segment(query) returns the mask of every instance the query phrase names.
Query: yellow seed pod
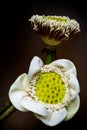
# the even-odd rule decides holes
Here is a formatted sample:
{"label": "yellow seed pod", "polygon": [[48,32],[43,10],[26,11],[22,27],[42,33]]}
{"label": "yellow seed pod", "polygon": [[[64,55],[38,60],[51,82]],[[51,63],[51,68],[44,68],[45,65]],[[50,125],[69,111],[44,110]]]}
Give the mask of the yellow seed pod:
{"label": "yellow seed pod", "polygon": [[50,73],[41,73],[38,80],[36,84],[36,94],[39,100],[44,102],[45,103],[50,104],[54,104],[61,103],[64,97],[66,90],[64,83],[59,75],[53,72],[48,72]]}

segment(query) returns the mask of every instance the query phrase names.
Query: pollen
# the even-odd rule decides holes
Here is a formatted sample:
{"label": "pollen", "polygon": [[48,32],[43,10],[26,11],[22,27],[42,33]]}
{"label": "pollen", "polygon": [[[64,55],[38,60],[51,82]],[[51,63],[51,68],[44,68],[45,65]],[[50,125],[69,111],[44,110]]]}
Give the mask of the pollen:
{"label": "pollen", "polygon": [[57,74],[54,72],[48,72],[50,73],[44,72],[46,73],[40,73],[39,79],[38,80],[36,84],[36,95],[40,101],[41,101],[47,104],[57,104],[62,102],[65,94],[66,92],[66,88],[63,81],[62,82],[61,76]]}

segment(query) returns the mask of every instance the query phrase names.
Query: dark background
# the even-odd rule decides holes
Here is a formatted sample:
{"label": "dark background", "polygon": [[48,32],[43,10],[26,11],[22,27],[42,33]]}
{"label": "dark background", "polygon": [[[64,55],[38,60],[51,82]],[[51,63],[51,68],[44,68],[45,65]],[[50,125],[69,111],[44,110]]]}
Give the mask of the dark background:
{"label": "dark background", "polygon": [[[56,130],[59,129],[66,129],[87,128],[86,124],[87,110],[87,81],[86,77],[87,69],[87,57],[86,59],[87,53],[87,24],[86,7],[86,3],[84,0],[81,2],[82,1],[77,2],[76,0],[67,1],[59,0],[48,1],[46,0],[38,2],[37,0],[35,1],[31,1],[21,0],[20,2],[15,0],[11,0],[13,1],[4,1],[0,3],[1,9],[0,22],[1,20],[0,29],[1,33],[0,34],[1,38],[0,39],[0,107],[4,104],[8,101],[9,101],[8,97],[8,93],[10,86],[20,74],[27,72],[28,72],[29,64],[32,58],[36,55],[40,57],[45,62],[46,55],[41,53],[41,51],[44,47],[44,45],[37,34],[34,32],[28,20],[32,15],[36,14],[41,15],[45,14],[46,15],[63,15],[68,16],[73,19],[76,19],[80,24],[81,32],[75,35],[66,42],[61,44],[57,47],[57,58],[64,58],[72,60],[75,64],[77,69],[80,86],[81,90],[80,95],[81,102],[79,110],[75,116],[75,117],[70,120],[67,122],[61,122],[58,126],[52,127],[50,127],[50,129]],[[22,113],[22,112],[17,111],[14,113],[0,125],[0,129],[5,130],[29,130],[40,129],[44,130],[49,128],[49,127],[44,125],[40,120],[36,119],[31,112],[26,113]]]}

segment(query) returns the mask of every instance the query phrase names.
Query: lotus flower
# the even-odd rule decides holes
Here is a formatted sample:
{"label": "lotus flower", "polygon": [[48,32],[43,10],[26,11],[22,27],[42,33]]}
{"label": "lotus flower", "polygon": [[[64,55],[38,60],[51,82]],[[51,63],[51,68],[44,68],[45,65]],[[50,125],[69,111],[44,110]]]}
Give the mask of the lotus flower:
{"label": "lotus flower", "polygon": [[11,86],[9,90],[9,98],[14,107],[20,111],[25,112],[31,111],[35,116],[37,118],[42,121],[45,125],[52,126],[53,126],[57,125],[63,121],[67,121],[71,119],[77,112],[80,106],[80,96],[79,98],[80,87],[79,82],[77,78],[77,73],[76,68],[72,61],[71,61],[67,59],[61,59],[55,60],[50,63],[45,65],[42,60],[38,56],[34,56],[30,64],[28,74],[26,73],[21,74]]}

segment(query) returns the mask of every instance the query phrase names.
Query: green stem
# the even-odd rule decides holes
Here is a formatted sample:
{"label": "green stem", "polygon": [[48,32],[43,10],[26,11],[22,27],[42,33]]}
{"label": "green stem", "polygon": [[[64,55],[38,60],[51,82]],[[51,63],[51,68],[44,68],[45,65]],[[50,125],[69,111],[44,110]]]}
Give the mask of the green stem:
{"label": "green stem", "polygon": [[56,49],[52,51],[51,50],[47,50],[47,55],[45,64],[46,63],[47,64],[51,63],[55,58],[56,60]]}
{"label": "green stem", "polygon": [[11,102],[8,102],[2,106],[0,110],[0,116],[2,114],[12,105]]}
{"label": "green stem", "polygon": [[0,115],[0,121],[2,121],[8,118],[12,113],[16,111],[16,108],[12,105],[10,105],[8,109],[4,111],[2,115]]}

